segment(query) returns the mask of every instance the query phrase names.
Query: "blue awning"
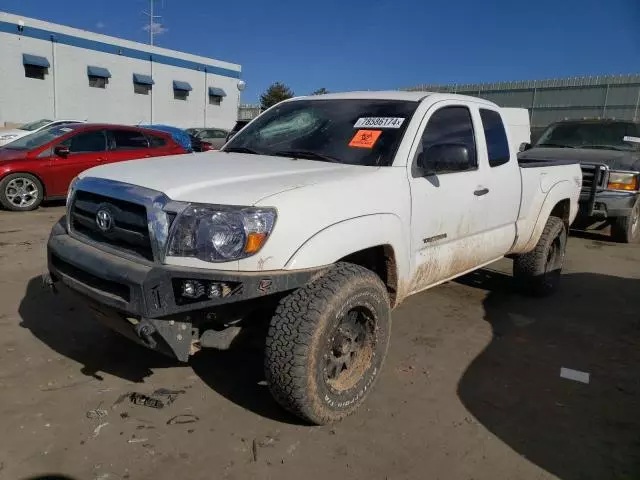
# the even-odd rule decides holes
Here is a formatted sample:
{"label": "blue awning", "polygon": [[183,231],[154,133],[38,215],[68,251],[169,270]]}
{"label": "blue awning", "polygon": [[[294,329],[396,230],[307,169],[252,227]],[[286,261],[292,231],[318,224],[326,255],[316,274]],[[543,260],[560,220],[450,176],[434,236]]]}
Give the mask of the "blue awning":
{"label": "blue awning", "polygon": [[29,54],[23,54],[23,65],[30,65],[45,68],[49,68],[50,64],[47,58],[45,57]]}
{"label": "blue awning", "polygon": [[213,96],[226,97],[227,95],[225,91],[221,88],[211,87],[209,87],[209,96]]}
{"label": "blue awning", "polygon": [[173,88],[174,90],[185,91],[191,91],[193,90],[191,86],[188,82],[174,80],[173,83]]}
{"label": "blue awning", "polygon": [[88,76],[107,78],[111,78],[111,75],[108,69],[102,67],[92,66],[88,66],[87,69]]}
{"label": "blue awning", "polygon": [[154,81],[151,76],[147,75],[134,73],[133,76],[133,82],[137,84],[148,85],[153,85]]}

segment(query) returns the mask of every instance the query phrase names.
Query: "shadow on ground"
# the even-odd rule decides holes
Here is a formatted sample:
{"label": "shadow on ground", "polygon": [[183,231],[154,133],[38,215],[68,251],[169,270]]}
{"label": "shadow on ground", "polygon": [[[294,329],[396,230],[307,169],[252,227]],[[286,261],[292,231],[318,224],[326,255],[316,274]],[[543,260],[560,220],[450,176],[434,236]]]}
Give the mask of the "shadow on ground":
{"label": "shadow on ground", "polygon": [[[563,480],[604,479],[632,480],[640,477],[640,281],[598,274],[582,273],[563,275],[560,291],[554,296],[541,299],[522,297],[512,291],[510,276],[486,270],[481,270],[461,279],[460,283],[489,291],[484,303],[485,317],[493,329],[492,341],[467,369],[459,382],[458,393],[465,406],[484,426],[518,453]],[[586,384],[560,378],[561,366],[590,373],[590,383]]]}
{"label": "shadow on ground", "polygon": [[29,282],[18,311],[22,319],[21,326],[30,330],[32,334],[55,351],[83,365],[81,373],[102,381],[101,372],[110,374],[132,382],[142,382],[158,368],[191,368],[211,388],[229,400],[255,413],[281,422],[298,424],[299,420],[285,412],[273,399],[264,383],[263,362],[263,349],[257,348],[255,337],[239,337],[229,351],[204,350],[192,358],[188,366],[138,345],[103,326],[75,295],[65,291],[56,294],[44,287],[40,277],[34,277]]}

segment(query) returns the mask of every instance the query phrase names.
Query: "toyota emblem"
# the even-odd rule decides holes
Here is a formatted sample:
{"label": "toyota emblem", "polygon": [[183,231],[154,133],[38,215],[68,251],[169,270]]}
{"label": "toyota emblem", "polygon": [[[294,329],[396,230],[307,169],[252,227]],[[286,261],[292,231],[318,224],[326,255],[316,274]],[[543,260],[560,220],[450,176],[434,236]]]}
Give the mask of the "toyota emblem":
{"label": "toyota emblem", "polygon": [[96,223],[98,227],[101,231],[105,233],[109,232],[112,228],[114,222],[112,213],[108,209],[102,208],[97,211],[96,216]]}

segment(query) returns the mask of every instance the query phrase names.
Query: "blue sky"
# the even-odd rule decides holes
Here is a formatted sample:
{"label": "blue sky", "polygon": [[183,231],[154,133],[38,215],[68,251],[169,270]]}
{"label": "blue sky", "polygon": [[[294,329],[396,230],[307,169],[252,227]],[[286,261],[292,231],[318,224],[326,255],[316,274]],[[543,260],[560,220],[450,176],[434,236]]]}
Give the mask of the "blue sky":
{"label": "blue sky", "polygon": [[[284,81],[298,94],[306,94],[322,86],[332,91],[400,88],[422,83],[461,83],[548,78],[582,75],[640,73],[640,0],[484,0],[326,0],[319,2],[272,0],[156,0],[156,9],[166,30],[155,38],[159,46],[234,62],[243,65],[243,78],[248,84],[242,102],[254,102],[272,81]],[[1,10],[137,41],[148,41],[148,34],[142,29],[147,19],[141,12],[148,8],[148,0],[2,0]]]}

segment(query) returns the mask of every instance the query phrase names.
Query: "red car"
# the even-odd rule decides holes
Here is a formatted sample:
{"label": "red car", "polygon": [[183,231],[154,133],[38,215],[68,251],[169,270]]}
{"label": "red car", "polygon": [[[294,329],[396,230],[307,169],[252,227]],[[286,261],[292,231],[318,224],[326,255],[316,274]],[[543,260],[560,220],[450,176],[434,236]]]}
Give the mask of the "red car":
{"label": "red car", "polygon": [[71,180],[82,171],[103,164],[135,159],[186,153],[185,149],[172,139],[170,135],[163,132],[134,127],[103,124],[68,124],[54,127],[26,136],[0,148],[0,204],[9,210],[20,211],[34,210],[45,199],[65,198]]}

